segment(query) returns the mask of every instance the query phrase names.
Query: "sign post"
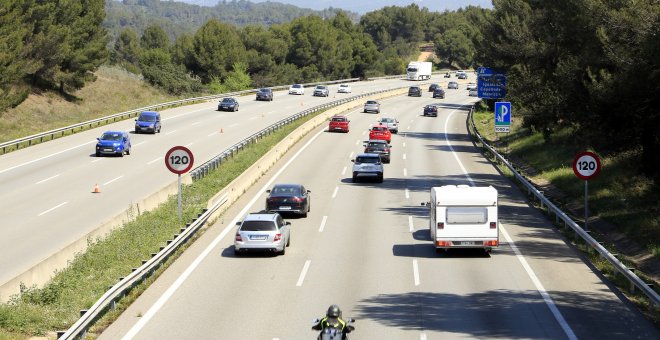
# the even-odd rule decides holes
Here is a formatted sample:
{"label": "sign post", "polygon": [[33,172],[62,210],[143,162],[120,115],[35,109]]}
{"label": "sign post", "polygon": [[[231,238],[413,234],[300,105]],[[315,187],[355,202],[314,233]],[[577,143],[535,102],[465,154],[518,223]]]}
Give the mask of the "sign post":
{"label": "sign post", "polygon": [[168,150],[165,156],[165,163],[167,168],[172,172],[178,175],[178,197],[177,214],[179,218],[181,218],[182,212],[181,183],[181,175],[189,171],[193,167],[194,159],[192,152],[187,148],[183,146],[175,146]]}
{"label": "sign post", "polygon": [[588,180],[597,176],[601,168],[601,161],[598,155],[592,152],[583,152],[576,155],[573,164],[573,171],[576,176],[584,181],[585,185],[585,194],[584,201],[585,199],[584,218],[584,230],[588,232]]}

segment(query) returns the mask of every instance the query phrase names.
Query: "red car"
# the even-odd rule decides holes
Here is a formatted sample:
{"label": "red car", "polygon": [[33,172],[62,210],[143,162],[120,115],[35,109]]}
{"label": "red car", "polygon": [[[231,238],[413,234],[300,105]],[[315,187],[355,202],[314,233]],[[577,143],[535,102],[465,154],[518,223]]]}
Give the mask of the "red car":
{"label": "red car", "polygon": [[329,128],[328,131],[331,132],[337,131],[349,133],[349,124],[350,122],[346,116],[338,115],[334,115],[330,120],[329,124]]}
{"label": "red car", "polygon": [[374,125],[370,130],[369,139],[372,140],[384,140],[389,144],[391,141],[391,133],[387,125],[379,124],[378,125]]}

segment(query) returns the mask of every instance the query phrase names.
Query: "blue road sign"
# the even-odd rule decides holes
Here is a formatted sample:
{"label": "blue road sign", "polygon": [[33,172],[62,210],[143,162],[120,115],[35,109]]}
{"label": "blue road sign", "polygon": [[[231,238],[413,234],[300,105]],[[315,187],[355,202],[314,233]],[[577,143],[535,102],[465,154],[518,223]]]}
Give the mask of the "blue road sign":
{"label": "blue road sign", "polygon": [[479,67],[477,70],[477,81],[478,97],[485,99],[497,99],[504,98],[506,94],[506,75],[501,71],[484,67]]}
{"label": "blue road sign", "polygon": [[511,102],[495,102],[495,132],[509,132],[511,123]]}

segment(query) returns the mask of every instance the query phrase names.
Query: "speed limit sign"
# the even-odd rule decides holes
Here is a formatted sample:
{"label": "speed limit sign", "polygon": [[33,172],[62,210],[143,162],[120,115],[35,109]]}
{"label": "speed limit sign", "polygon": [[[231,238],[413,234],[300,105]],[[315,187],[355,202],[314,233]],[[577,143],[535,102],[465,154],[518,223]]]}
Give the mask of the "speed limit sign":
{"label": "speed limit sign", "polygon": [[601,160],[595,153],[591,152],[583,152],[576,155],[573,164],[573,170],[576,176],[581,179],[586,180],[596,177],[600,171],[601,165]]}
{"label": "speed limit sign", "polygon": [[194,159],[192,152],[187,148],[183,146],[175,146],[166,152],[165,161],[166,167],[172,172],[179,175],[183,174],[187,172],[191,169],[193,165]]}

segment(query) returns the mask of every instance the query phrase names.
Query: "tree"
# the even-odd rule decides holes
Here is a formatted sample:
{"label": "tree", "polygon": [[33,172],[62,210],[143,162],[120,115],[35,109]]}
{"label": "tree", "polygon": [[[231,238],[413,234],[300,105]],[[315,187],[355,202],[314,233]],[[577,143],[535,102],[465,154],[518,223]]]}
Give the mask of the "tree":
{"label": "tree", "polygon": [[140,42],[142,47],[146,49],[152,49],[156,48],[163,49],[169,49],[170,42],[166,32],[160,25],[152,25],[147,26],[141,38]]}
{"label": "tree", "polygon": [[244,59],[245,49],[235,29],[228,25],[213,19],[210,20],[195,33],[193,42],[192,63],[191,68],[194,73],[202,77],[204,82],[208,82],[214,77],[224,78],[230,68],[234,63]]}
{"label": "tree", "polygon": [[4,111],[7,107],[15,106],[27,96],[26,90],[17,90],[23,77],[29,70],[31,63],[25,57],[28,46],[23,42],[27,40],[27,35],[31,28],[26,22],[24,9],[21,5],[22,1],[16,0],[10,0],[2,6],[6,6],[4,10],[0,10],[0,112]]}

